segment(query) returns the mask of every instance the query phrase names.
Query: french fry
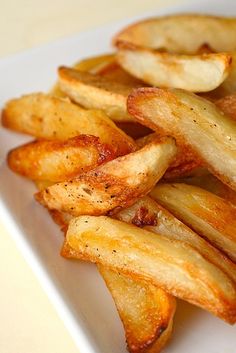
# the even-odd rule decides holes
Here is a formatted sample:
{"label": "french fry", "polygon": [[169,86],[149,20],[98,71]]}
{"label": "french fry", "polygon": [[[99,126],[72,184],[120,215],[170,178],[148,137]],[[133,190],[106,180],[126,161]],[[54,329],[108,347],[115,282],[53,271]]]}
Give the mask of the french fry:
{"label": "french fry", "polygon": [[133,205],[121,211],[113,216],[118,220],[133,224],[139,227],[143,228],[172,240],[176,240],[181,241],[189,245],[195,249],[208,260],[228,275],[236,285],[236,265],[218,250],[209,244],[209,243],[174,216],[150,197],[147,196],[140,199]]}
{"label": "french fry", "polygon": [[75,102],[89,109],[101,109],[113,120],[117,122],[134,121],[127,112],[126,105],[127,96],[131,91],[134,86],[120,83],[116,81],[113,81],[106,77],[76,70],[70,68],[62,67],[59,70],[59,86],[62,91]]}
{"label": "french fry", "polygon": [[69,226],[66,236],[66,243],[76,252],[75,257],[84,260],[98,263],[111,268],[117,272],[121,272],[133,278],[142,278],[163,289],[173,295],[188,301],[205,309],[228,322],[232,324],[236,321],[236,291],[235,286],[228,276],[217,267],[203,257],[194,249],[190,246],[180,241],[171,240],[148,231],[104,216],[97,217],[89,216],[81,216],[71,220]]}
{"label": "french fry", "polygon": [[129,25],[114,37],[113,42],[115,45],[120,41],[124,41],[154,49],[164,49],[164,50],[172,53],[193,54],[197,52],[202,46],[206,44],[215,52],[227,52],[236,50],[236,40],[235,36],[236,28],[236,18],[226,18],[207,15],[187,14],[180,14],[177,15],[158,17],[140,21],[134,24]]}
{"label": "french fry", "polygon": [[175,156],[176,148],[173,138],[157,138],[154,141],[137,151],[109,162],[96,168],[69,181],[55,184],[35,195],[36,199],[45,206],[50,209],[55,209],[69,213],[75,216],[83,214],[100,215],[129,205],[133,203],[140,197],[148,193],[162,176]]}
{"label": "french fry", "polygon": [[160,184],[151,192],[151,196],[178,218],[219,249],[229,256],[232,261],[236,262],[236,235],[235,231],[236,227],[236,208],[231,204],[225,200],[205,190],[195,186],[179,183],[171,184]]}
{"label": "french fry", "polygon": [[226,78],[230,71],[230,66],[232,57],[226,53],[215,54],[215,53],[196,55],[189,55],[175,54],[164,52],[159,52],[146,48],[134,46],[133,44],[122,42],[117,43],[118,48],[117,59],[120,65],[128,72],[138,78],[153,86],[164,87],[169,87],[185,89],[194,92],[208,92],[218,87]]}
{"label": "french fry", "polygon": [[60,140],[64,140],[82,134],[87,134],[99,137],[101,142],[115,147],[115,153],[122,155],[129,153],[135,149],[135,145],[132,139],[130,138],[122,131],[101,111],[90,110],[86,110],[66,100],[43,94],[32,94],[16,99],[10,100],[6,105],[2,113],[2,124],[7,128],[32,135],[38,138]]}
{"label": "french fry", "polygon": [[54,184],[55,183],[47,180],[36,180],[34,181],[35,185],[39,191],[41,191]]}
{"label": "french fry", "polygon": [[[156,286],[140,278],[131,278],[124,275],[102,265],[98,264],[97,267],[107,286],[112,296],[121,320],[124,326],[127,346],[130,353],[158,353],[166,344],[172,334],[173,318],[176,307],[176,303],[174,298]],[[77,250],[71,247],[68,242],[64,242],[61,253],[62,256],[68,259],[79,258],[80,255]]]}
{"label": "french fry", "polygon": [[98,268],[113,298],[124,327],[128,349],[132,353],[158,353],[165,346],[171,335],[176,304],[174,298],[156,286],[144,281],[139,278],[134,278],[127,277],[122,274],[98,265]]}
{"label": "french fry", "polygon": [[115,155],[111,146],[100,143],[99,138],[89,135],[80,135],[65,141],[45,140],[35,141],[16,148],[10,151],[7,159],[9,167],[15,172],[33,180],[46,180],[54,182],[64,181],[76,177],[78,174],[83,173],[96,167],[101,164],[113,159]]}
{"label": "french fry", "polygon": [[[159,288],[138,278],[130,278],[120,273],[117,273],[99,264],[98,269],[106,284],[113,298],[125,330],[126,339],[129,352],[134,353],[158,353],[165,346],[172,333],[173,319],[176,307],[176,303],[174,298]],[[60,226],[62,231],[66,233],[69,222],[73,217],[71,215],[54,210],[50,212],[55,222]],[[64,245],[62,255],[67,258],[75,257],[76,252],[68,246]]]}
{"label": "french fry", "polygon": [[207,100],[192,93],[183,90],[175,89],[142,88],[134,91],[128,98],[128,107],[129,113],[135,117],[139,122],[155,130],[163,129],[166,133],[175,137],[178,146],[186,146],[192,150],[209,170],[221,180],[236,191],[236,121],[222,113],[214,104]]}
{"label": "french fry", "polygon": [[[163,177],[163,178],[167,180],[179,177],[184,177],[197,168],[199,168],[202,162],[198,159],[196,157],[192,152],[187,146],[181,146],[181,148],[179,148],[178,147],[176,156],[174,160],[169,167]],[[151,142],[154,137],[155,140],[156,135],[157,134],[153,133],[138,139],[135,141],[139,149],[140,148],[142,147],[146,144]]]}

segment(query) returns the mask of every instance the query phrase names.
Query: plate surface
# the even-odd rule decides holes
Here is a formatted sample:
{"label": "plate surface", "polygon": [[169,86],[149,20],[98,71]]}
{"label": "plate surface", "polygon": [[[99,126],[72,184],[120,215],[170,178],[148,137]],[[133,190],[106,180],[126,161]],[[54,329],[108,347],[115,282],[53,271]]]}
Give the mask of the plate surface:
{"label": "plate surface", "polygon": [[[34,201],[32,196],[35,190],[33,184],[8,170],[5,163],[5,154],[11,148],[29,140],[28,137],[10,132],[0,128],[0,218],[15,240],[26,259],[34,271],[79,348],[80,353],[126,353],[125,340],[123,330],[113,302],[107,290],[94,265],[84,263],[67,261],[61,258],[59,254],[63,238],[58,228],[51,220],[46,211]],[[60,65],[70,64],[81,58],[88,56],[111,51],[109,44],[112,35],[125,25],[139,18],[170,13],[183,12],[201,12],[236,16],[236,2],[232,0],[207,2],[198,0],[189,2],[183,6],[169,8],[164,11],[155,12],[80,34],[60,41],[0,60],[0,70],[1,82],[0,105],[2,106],[7,99],[35,91],[47,91],[56,79],[56,68]],[[218,319],[199,309],[183,302],[179,302],[175,320],[173,337],[164,353],[234,353],[236,348],[236,330]]]}

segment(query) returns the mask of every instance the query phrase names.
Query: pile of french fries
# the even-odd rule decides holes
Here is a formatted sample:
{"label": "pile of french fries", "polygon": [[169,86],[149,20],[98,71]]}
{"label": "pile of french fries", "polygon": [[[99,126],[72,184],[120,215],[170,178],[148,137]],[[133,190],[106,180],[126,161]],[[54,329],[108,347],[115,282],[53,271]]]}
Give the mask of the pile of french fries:
{"label": "pile of french fries", "polygon": [[236,98],[236,18],[225,18],[192,14],[147,19],[125,28],[113,38],[116,53],[86,59],[70,67],[59,67],[58,81],[49,93],[34,93],[7,102],[2,113],[2,125],[6,128],[34,136],[36,140],[10,151],[7,157],[9,167],[15,172],[34,181],[39,191],[35,195],[36,200],[46,207],[66,235],[61,253],[65,258],[89,261],[96,264],[114,300],[125,330],[128,350],[132,353],[159,353],[171,335],[176,304],[175,297],[183,299],[208,311],[232,325],[236,322]]}

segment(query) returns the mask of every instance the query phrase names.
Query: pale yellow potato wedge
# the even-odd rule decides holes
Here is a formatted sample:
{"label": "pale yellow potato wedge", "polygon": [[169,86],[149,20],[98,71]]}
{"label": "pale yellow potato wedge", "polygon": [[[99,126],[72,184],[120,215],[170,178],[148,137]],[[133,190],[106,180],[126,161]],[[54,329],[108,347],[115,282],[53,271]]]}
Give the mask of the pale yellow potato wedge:
{"label": "pale yellow potato wedge", "polygon": [[210,242],[214,246],[218,248],[226,254],[232,261],[236,262],[236,208],[226,200],[217,196],[216,195],[196,186],[179,183],[173,183],[171,184],[161,184],[152,190],[151,196],[178,218]]}
{"label": "pale yellow potato wedge", "polygon": [[172,332],[173,320],[176,304],[174,298],[156,286],[135,277],[131,278],[100,265],[97,266],[113,298],[125,330],[126,339],[128,351],[132,353],[158,353],[163,349],[170,337]]}
{"label": "pale yellow potato wedge", "polygon": [[236,292],[235,285],[227,275],[209,261],[203,257],[200,253],[190,246],[180,241],[175,240],[171,240],[148,231],[126,223],[103,216],[98,217],[90,216],[81,216],[71,220],[69,226],[66,236],[66,243],[76,252],[75,257],[84,260],[98,263],[111,268],[117,272],[121,272],[133,278],[142,278],[157,286],[165,290],[171,294],[203,308],[232,324],[236,321]]}
{"label": "pale yellow potato wedge", "polygon": [[101,109],[113,120],[117,122],[130,121],[134,121],[127,112],[126,105],[127,97],[134,86],[132,85],[124,84],[111,80],[107,77],[101,76],[64,67],[60,67],[59,70],[59,86],[62,91],[75,102],[89,109]]}
{"label": "pale yellow potato wedge", "polygon": [[[112,296],[124,327],[128,351],[131,353],[158,353],[165,346],[171,335],[172,331],[173,321],[176,305],[175,299],[160,288],[146,281],[139,277],[134,276],[131,278],[99,264],[97,264],[98,269],[106,284]],[[79,258],[80,256],[77,250],[71,247],[68,242],[64,242],[61,253],[62,256],[68,259]]]}
{"label": "pale yellow potato wedge", "polygon": [[207,168],[222,181],[227,184],[236,191],[236,121],[222,112],[211,102],[190,92],[178,89],[141,88],[134,91],[128,98],[128,107],[129,113],[135,117],[139,122],[155,130],[162,129],[169,135],[175,136],[178,146],[187,146],[192,149]]}
{"label": "pale yellow potato wedge", "polygon": [[229,95],[235,92],[236,90],[236,51],[234,52],[229,52],[230,56],[231,56],[232,60],[230,67],[229,73],[227,77],[224,81],[214,92],[215,96],[222,97],[226,95]]}
{"label": "pale yellow potato wedge", "polygon": [[[79,61],[74,64],[73,67],[75,69],[86,72],[96,73],[106,67],[111,65],[116,62],[115,61],[115,55],[113,54],[106,54],[102,55],[96,56],[86,58]],[[50,94],[57,97],[64,98],[66,97],[66,94],[61,91],[57,82],[50,91]]]}
{"label": "pale yellow potato wedge", "polygon": [[54,182],[64,181],[75,177],[82,173],[91,170],[99,165],[108,161],[116,157],[112,147],[100,143],[99,138],[89,135],[80,135],[64,141],[46,140],[33,141],[9,151],[7,159],[8,165],[14,172],[33,180],[46,180]]}
{"label": "pale yellow potato wedge", "polygon": [[[167,180],[179,177],[183,177],[187,175],[196,169],[201,165],[201,161],[193,154],[191,148],[189,150],[188,146],[181,146],[181,149],[178,145],[176,157],[167,170],[163,177],[163,178]],[[140,148],[142,147],[146,144],[151,142],[154,137],[155,140],[156,136],[156,133],[152,133],[140,138],[135,141],[139,149]]]}
{"label": "pale yellow potato wedge", "polygon": [[151,198],[147,196],[140,199],[133,205],[121,211],[113,216],[118,220],[133,224],[139,227],[143,228],[172,240],[179,240],[189,245],[194,248],[204,257],[228,275],[236,285],[236,265],[227,257],[191,229]]}
{"label": "pale yellow potato wedge", "polygon": [[9,101],[4,108],[2,114],[2,125],[7,128],[35,136],[35,137],[48,139],[63,140],[82,134],[88,134],[96,136],[100,138],[101,143],[105,143],[114,147],[118,155],[123,155],[132,151],[136,148],[132,139],[121,130],[101,111],[90,110],[86,110],[66,100],[39,93],[24,96],[18,99],[14,99]]}
{"label": "pale yellow potato wedge", "polygon": [[162,176],[175,156],[176,152],[176,147],[173,139],[169,138],[158,138],[138,151],[108,162],[67,182],[58,183],[36,194],[36,199],[45,206],[50,209],[54,209],[69,213],[75,216],[83,214],[100,215],[129,205],[133,203],[140,197],[148,193]]}
{"label": "pale yellow potato wedge", "polygon": [[135,46],[129,43],[119,42],[118,47],[117,59],[120,65],[128,72],[137,78],[153,86],[164,87],[179,88],[194,92],[208,92],[218,87],[226,78],[230,71],[231,57],[228,53],[192,55],[175,54],[164,52],[159,52],[146,48]]}
{"label": "pale yellow potato wedge", "polygon": [[206,44],[215,52],[223,52],[236,50],[236,39],[235,35],[236,31],[236,19],[234,18],[218,17],[209,15],[193,14],[177,14],[179,15],[166,16],[146,19],[130,25],[124,29],[114,37],[113,42],[115,46],[118,41],[126,41],[138,45],[156,49],[163,49],[172,53],[193,54],[197,52],[199,48]]}

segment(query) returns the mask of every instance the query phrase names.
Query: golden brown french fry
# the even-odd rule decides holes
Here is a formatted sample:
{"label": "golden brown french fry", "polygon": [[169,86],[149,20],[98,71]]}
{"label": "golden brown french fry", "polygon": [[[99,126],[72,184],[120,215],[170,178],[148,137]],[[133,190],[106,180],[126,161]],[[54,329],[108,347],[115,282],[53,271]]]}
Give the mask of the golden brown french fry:
{"label": "golden brown french fry", "polygon": [[214,102],[219,109],[232,118],[236,121],[236,93],[234,94],[228,95],[222,98],[217,100]]}
{"label": "golden brown french fry", "polygon": [[231,61],[232,57],[227,53],[192,55],[173,54],[166,52],[158,52],[151,49],[135,46],[131,43],[119,42],[117,44],[118,48],[117,59],[120,65],[128,72],[138,78],[153,86],[179,88],[194,92],[208,92],[218,87],[226,78],[230,71]]}
{"label": "golden brown french fry", "polygon": [[162,129],[168,134],[174,136],[179,146],[186,146],[196,153],[198,157],[210,171],[225,183],[236,191],[236,121],[225,115],[211,102],[190,92],[178,89],[141,88],[134,91],[128,98],[128,107],[129,113],[135,117],[139,122],[155,130]]}
{"label": "golden brown french fry", "polygon": [[48,140],[42,140],[31,142],[11,150],[8,154],[8,165],[13,171],[33,180],[46,180],[54,182],[64,181],[75,177],[80,174],[90,170],[116,157],[113,150],[112,146],[101,144],[99,138],[89,135],[80,135],[64,141]]}
{"label": "golden brown french fry", "polygon": [[131,223],[139,227],[143,228],[170,239],[171,240],[178,240],[188,244],[197,250],[203,256],[228,275],[236,285],[236,265],[226,256],[217,249],[210,245],[209,243],[174,216],[150,197],[147,196],[140,199],[134,204],[127,208],[122,210],[113,217],[127,223]]}
{"label": "golden brown french fry", "polygon": [[[175,299],[158,287],[138,277],[133,276],[132,278],[126,276],[102,265],[98,264],[98,269],[112,295],[125,331],[127,346],[130,353],[158,353],[166,344],[170,337],[172,331],[173,321],[176,305]],[[67,259],[79,258],[80,254],[65,241],[60,254]]]}
{"label": "golden brown french fry", "polygon": [[151,196],[183,222],[193,229],[207,240],[226,254],[236,263],[236,208],[227,201],[201,188],[190,185],[178,183],[173,184],[161,184],[152,190]]}
{"label": "golden brown french fry", "polygon": [[120,221],[103,216],[98,217],[88,216],[81,216],[71,220],[69,226],[66,236],[66,241],[70,247],[77,252],[75,257],[104,265],[131,277],[142,278],[160,287],[173,295],[188,301],[205,309],[232,324],[236,321],[236,289],[234,284],[226,274],[202,256],[200,253],[190,246],[180,241],[171,240],[148,231]]}
{"label": "golden brown french fry", "polygon": [[134,150],[135,146],[134,141],[121,130],[101,111],[89,110],[83,109],[67,100],[62,99],[43,94],[30,94],[17,99],[10,100],[6,105],[2,113],[2,124],[7,128],[32,135],[38,138],[61,140],[65,140],[72,137],[82,134],[88,134],[96,136],[100,138],[101,143],[105,143],[114,147],[118,155],[124,155]]}
{"label": "golden brown french fry", "polygon": [[58,183],[44,190],[36,195],[37,200],[50,209],[55,209],[69,213],[75,216],[83,214],[100,215],[129,205],[133,203],[140,197],[148,193],[162,176],[175,156],[176,151],[176,147],[173,139],[169,138],[158,138],[138,151],[116,159],[98,167],[67,182]]}
{"label": "golden brown french fry", "polygon": [[163,49],[172,53],[195,54],[199,48],[206,44],[215,52],[224,52],[236,50],[236,40],[235,36],[236,28],[236,19],[234,18],[218,17],[209,15],[185,14],[180,14],[176,15],[152,18],[140,21],[125,28],[115,36],[113,42],[116,46],[117,41],[126,41],[138,45],[156,49]]}
{"label": "golden brown french fry", "polygon": [[[96,73],[109,65],[111,65],[116,62],[115,61],[115,55],[113,54],[104,54],[106,55],[102,55],[90,57],[83,59],[74,64],[73,67],[75,69],[86,72]],[[66,97],[66,94],[61,91],[57,82],[54,86],[50,91],[50,94],[57,97],[64,98]]]}
{"label": "golden brown french fry", "polygon": [[126,105],[127,96],[131,91],[134,86],[120,83],[116,81],[113,81],[106,77],[76,70],[70,68],[62,67],[59,70],[59,86],[62,91],[75,102],[89,109],[101,109],[113,120],[117,122],[130,121],[134,121],[127,112]]}
{"label": "golden brown french fry", "polygon": [[126,340],[129,352],[134,353],[158,353],[165,346],[171,335],[176,304],[174,298],[156,286],[135,277],[131,278],[100,265],[97,266],[113,298],[125,330]]}
{"label": "golden brown french fry", "polygon": [[[188,147],[186,146],[182,147],[182,145],[180,149],[178,147],[176,156],[174,160],[169,167],[163,177],[163,178],[168,180],[173,178],[182,177],[187,175],[200,166],[202,162],[198,159],[196,157]],[[157,135],[153,133],[138,139],[135,141],[139,149],[140,148],[142,147],[146,144],[151,142],[153,138]]]}

